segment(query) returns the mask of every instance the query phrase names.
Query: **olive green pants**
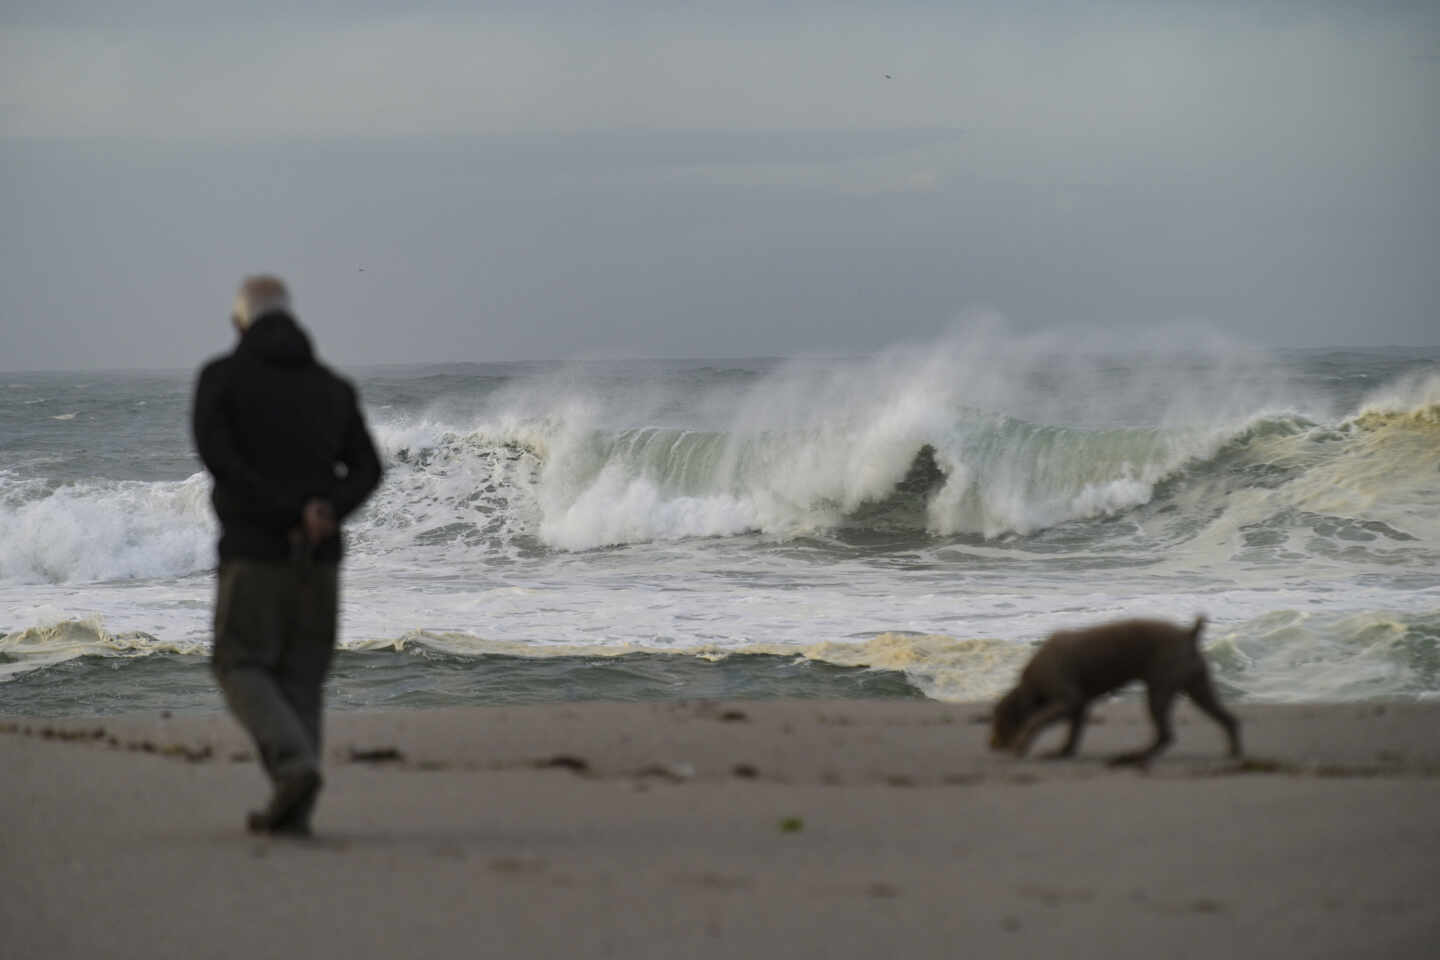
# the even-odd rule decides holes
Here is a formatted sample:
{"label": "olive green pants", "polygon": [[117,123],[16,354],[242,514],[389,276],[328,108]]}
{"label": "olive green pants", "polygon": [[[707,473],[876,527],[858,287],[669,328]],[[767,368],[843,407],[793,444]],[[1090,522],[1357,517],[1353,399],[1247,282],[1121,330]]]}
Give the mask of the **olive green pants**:
{"label": "olive green pants", "polygon": [[[330,666],[336,642],[338,599],[338,566],[227,560],[219,568],[212,666],[229,709],[253,739],[267,774],[276,782],[319,769],[324,681]],[[308,809],[297,813],[308,819]]]}

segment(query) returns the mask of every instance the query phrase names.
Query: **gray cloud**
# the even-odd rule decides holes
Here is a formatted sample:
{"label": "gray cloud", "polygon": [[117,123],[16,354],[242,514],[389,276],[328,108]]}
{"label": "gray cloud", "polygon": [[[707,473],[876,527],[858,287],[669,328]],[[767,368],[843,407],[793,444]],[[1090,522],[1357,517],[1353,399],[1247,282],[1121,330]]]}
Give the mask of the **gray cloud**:
{"label": "gray cloud", "polygon": [[346,362],[557,357],[576,352],[724,356],[874,348],[896,339],[928,337],[977,304],[999,308],[1019,327],[1200,323],[1271,343],[1435,342],[1437,287],[1429,261],[1440,237],[1440,200],[1430,184],[1440,160],[1433,12],[1397,3],[1362,17],[1344,6],[1110,4],[1061,15],[1033,6],[944,9],[849,6],[820,22],[813,11],[721,24],[708,11],[640,17],[646,5],[618,6],[607,24],[557,7],[477,21],[454,5],[321,7],[265,27],[175,4],[142,4],[124,25],[71,3],[11,8],[0,45],[0,367],[187,366],[224,345],[228,294],[241,273],[272,268],[293,278],[302,311],[329,355]]}
{"label": "gray cloud", "polygon": [[943,126],[990,130],[998,135],[1043,130],[1059,137],[1084,132],[1112,143],[1131,143],[1145,135],[1201,138],[1274,129],[1281,106],[1302,132],[1316,121],[1292,110],[1313,103],[1346,119],[1375,94],[1388,95],[1376,119],[1407,113],[1406,91],[1432,75],[1414,55],[1424,53],[1410,19],[1377,17],[1355,26],[1325,17],[1302,20],[1122,4],[1098,7],[1087,16],[1004,17],[992,11],[842,9],[817,22],[815,12],[717,20],[703,12],[656,17],[615,15],[604,21],[547,14],[493,14],[486,18],[396,8],[389,16],[355,17],[212,24],[144,18],[125,24],[37,25],[6,30],[1,89],[9,90],[5,128],[10,136],[128,135],[229,140],[268,136],[391,136],[620,129],[888,129]]}

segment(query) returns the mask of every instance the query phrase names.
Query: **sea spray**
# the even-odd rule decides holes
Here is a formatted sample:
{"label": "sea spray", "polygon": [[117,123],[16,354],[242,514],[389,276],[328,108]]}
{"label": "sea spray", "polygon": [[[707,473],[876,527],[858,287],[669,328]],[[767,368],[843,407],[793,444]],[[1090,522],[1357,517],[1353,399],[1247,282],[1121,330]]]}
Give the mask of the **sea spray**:
{"label": "sea spray", "polygon": [[[1010,341],[982,327],[923,347],[899,347],[867,359],[789,362],[756,378],[705,383],[687,407],[657,382],[629,392],[603,377],[583,378],[571,370],[493,395],[494,406],[466,436],[519,445],[542,461],[535,496],[540,518],[534,532],[547,546],[574,551],[617,544],[755,532],[783,537],[817,534],[841,527],[863,506],[884,502],[926,450],[942,475],[917,515],[916,529],[938,535],[1028,533],[1068,521],[1112,514],[1147,502],[1157,484],[1191,461],[1211,456],[1245,421],[1233,385],[1219,401],[1212,397],[1222,375],[1240,376],[1241,360],[1207,364],[1180,349],[1147,355],[1144,370],[1114,369],[1111,358],[1067,354],[1054,339]],[[1249,379],[1273,391],[1276,380],[1245,369]],[[1143,427],[1120,425],[1134,415],[1151,421]],[[1015,417],[1013,409],[1053,420]],[[1085,397],[1084,410],[1067,398]]]}

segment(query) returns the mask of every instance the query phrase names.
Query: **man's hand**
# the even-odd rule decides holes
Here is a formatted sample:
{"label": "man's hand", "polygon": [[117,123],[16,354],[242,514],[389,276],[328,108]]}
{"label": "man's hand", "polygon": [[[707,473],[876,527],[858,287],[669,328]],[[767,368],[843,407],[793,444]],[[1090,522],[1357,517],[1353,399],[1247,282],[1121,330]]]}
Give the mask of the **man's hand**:
{"label": "man's hand", "polygon": [[327,500],[317,498],[307,501],[303,508],[301,528],[308,543],[313,546],[335,535],[337,528],[333,505]]}

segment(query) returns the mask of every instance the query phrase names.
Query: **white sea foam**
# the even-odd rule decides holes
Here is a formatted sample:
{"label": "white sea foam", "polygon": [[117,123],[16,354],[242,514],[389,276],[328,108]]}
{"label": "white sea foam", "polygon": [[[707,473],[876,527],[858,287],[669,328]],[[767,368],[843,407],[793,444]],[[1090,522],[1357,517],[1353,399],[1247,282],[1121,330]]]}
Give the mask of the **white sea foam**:
{"label": "white sea foam", "polygon": [[[1274,608],[1245,619],[1226,619],[1208,626],[1203,643],[1221,684],[1244,698],[1267,702],[1343,701],[1432,694],[1440,664],[1440,614],[1366,608],[1325,613]],[[357,652],[429,649],[460,658],[498,655],[533,660],[612,658],[641,653],[720,660],[740,654],[790,657],[840,666],[899,672],[924,695],[946,702],[986,701],[1006,691],[1038,642],[1052,630],[1104,619],[1054,609],[1036,616],[1034,629],[1019,637],[889,631],[860,639],[807,641],[802,637],[777,635],[736,643],[687,642],[660,644],[638,638],[608,642],[541,643],[491,639],[463,632],[422,629],[345,643],[346,648]],[[0,637],[0,684],[38,669],[83,656],[132,659],[159,654],[205,656],[210,648],[202,639],[161,638],[143,631],[113,632],[100,617],[50,620]],[[1118,610],[1110,615],[1157,614],[1145,607]]]}
{"label": "white sea foam", "polygon": [[0,582],[77,582],[187,575],[213,565],[216,528],[208,502],[209,480],[198,473],[182,482],[98,481],[66,485],[38,497],[37,484],[28,484],[28,496],[22,493],[0,498]]}

